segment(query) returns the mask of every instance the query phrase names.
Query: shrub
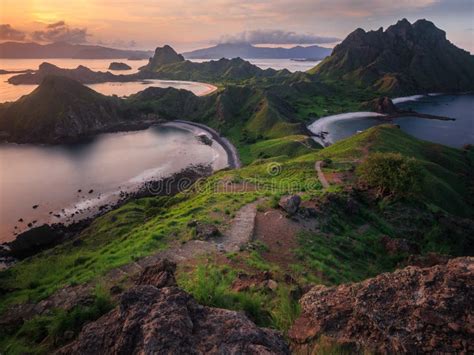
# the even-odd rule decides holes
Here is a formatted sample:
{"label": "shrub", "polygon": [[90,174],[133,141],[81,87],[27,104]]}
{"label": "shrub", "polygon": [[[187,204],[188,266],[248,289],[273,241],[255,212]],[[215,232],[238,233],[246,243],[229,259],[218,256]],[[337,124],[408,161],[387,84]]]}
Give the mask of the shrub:
{"label": "shrub", "polygon": [[416,159],[405,157],[398,153],[373,153],[357,168],[357,173],[361,181],[369,186],[378,190],[379,196],[393,195],[400,196],[413,195],[420,191],[424,177],[422,168]]}

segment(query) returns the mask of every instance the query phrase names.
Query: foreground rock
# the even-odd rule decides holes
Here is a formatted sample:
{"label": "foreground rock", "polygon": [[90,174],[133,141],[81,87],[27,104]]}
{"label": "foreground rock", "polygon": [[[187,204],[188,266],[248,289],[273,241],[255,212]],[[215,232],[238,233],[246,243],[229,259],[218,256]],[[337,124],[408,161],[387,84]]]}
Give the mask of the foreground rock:
{"label": "foreground rock", "polygon": [[[166,280],[165,285],[173,284],[173,274],[174,266],[168,262],[164,262],[148,269],[135,287],[122,294],[119,306],[95,322],[88,324],[74,342],[59,350],[57,354],[160,354],[164,353],[171,354],[288,354],[289,350],[282,336],[276,331],[259,328],[243,314],[238,312],[201,306],[188,294],[175,286],[159,287],[141,284],[147,279],[156,284],[156,280]],[[153,269],[157,275],[152,277]]]}
{"label": "foreground rock", "polygon": [[381,353],[468,353],[474,352],[474,322],[472,305],[474,304],[474,257],[452,259],[447,263],[428,268],[410,267],[391,273],[383,274],[359,283],[334,287],[316,286],[301,299],[302,314],[293,326],[289,333],[295,351],[308,352],[318,351],[320,337],[325,337],[339,346],[344,345],[353,352],[362,351]]}

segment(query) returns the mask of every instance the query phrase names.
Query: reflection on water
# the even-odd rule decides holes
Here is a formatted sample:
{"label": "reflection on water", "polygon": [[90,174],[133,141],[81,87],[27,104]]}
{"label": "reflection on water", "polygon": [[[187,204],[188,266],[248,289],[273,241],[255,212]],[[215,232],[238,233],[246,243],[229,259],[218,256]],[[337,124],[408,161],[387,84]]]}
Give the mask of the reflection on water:
{"label": "reflection on water", "polygon": [[[446,121],[413,117],[403,117],[392,120],[394,124],[398,124],[404,131],[418,138],[454,147],[460,147],[465,144],[474,143],[474,95],[459,95],[455,96],[449,95],[416,97],[416,101],[401,100],[398,106],[403,109],[411,109],[418,112],[447,117],[455,118],[455,121]],[[353,113],[322,118],[316,121],[308,127],[313,133],[318,134],[322,130],[328,132],[326,142],[333,143],[353,135],[366,129],[386,122],[375,117],[368,117],[370,113]]]}
{"label": "reflection on water", "polygon": [[[45,146],[4,144],[0,145],[0,242],[10,238],[15,225],[24,229],[28,223],[37,220],[37,225],[43,222],[56,222],[60,220],[54,214],[68,215],[81,207],[100,204],[113,194],[130,189],[149,180],[169,175],[193,164],[212,164],[215,169],[221,169],[227,165],[227,157],[222,147],[215,142],[211,147],[200,143],[191,132],[171,127],[156,126],[144,131],[108,134],[100,135],[86,143],[58,146]],[[40,205],[36,210],[31,207],[36,204]],[[21,218],[25,221],[22,223],[16,222]]]}
{"label": "reflection on water", "polygon": [[[213,86],[208,84],[195,82],[163,80],[148,80],[144,81],[119,83],[115,82],[102,83],[87,85],[93,89],[105,95],[116,95],[120,97],[131,95],[152,86],[165,88],[172,87],[179,89],[185,89],[192,92],[197,95],[204,95],[214,90]],[[119,71],[110,71],[116,74],[131,74],[138,71],[139,68],[148,62],[145,60],[138,61],[116,60],[60,59],[49,59],[45,60],[39,59],[0,59],[0,69],[9,70],[16,70],[37,69],[42,62],[46,61],[62,68],[75,68],[79,65],[83,65],[95,71],[108,71],[109,64],[113,61],[120,61],[125,62],[133,68],[131,70]],[[16,74],[0,75],[0,102],[14,101],[24,95],[31,93],[38,85],[12,85],[8,83],[8,79]]]}
{"label": "reflection on water", "polygon": [[[291,72],[295,72],[299,71],[304,72],[314,67],[322,61],[296,61],[289,59],[243,59],[263,69],[271,68],[277,70],[287,69]],[[191,59],[191,61],[196,62],[203,62],[210,61],[210,59]]]}

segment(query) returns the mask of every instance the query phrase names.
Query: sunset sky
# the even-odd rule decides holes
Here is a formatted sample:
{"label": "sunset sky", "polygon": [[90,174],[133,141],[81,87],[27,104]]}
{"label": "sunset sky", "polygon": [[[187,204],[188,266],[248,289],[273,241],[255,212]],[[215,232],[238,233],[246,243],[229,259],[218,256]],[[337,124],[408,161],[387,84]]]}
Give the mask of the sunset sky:
{"label": "sunset sky", "polygon": [[32,40],[42,42],[62,40],[78,43],[97,43],[118,47],[152,48],[167,43],[181,51],[198,48],[222,41],[248,40],[256,44],[265,41],[272,45],[321,43],[330,47],[337,38],[343,38],[355,28],[376,29],[381,26],[386,27],[404,17],[411,21],[421,18],[429,19],[447,32],[448,38],[457,45],[474,53],[474,0],[256,0],[77,0],[73,1],[57,0],[0,0],[0,41],[13,40]]}

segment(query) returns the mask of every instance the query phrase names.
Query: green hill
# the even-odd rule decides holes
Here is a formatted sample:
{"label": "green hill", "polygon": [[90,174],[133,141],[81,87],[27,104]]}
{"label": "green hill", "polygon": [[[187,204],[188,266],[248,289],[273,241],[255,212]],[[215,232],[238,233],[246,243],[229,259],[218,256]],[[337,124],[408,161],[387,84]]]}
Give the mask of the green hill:
{"label": "green hill", "polygon": [[340,44],[335,47],[331,55],[309,72],[325,78],[336,80],[342,79],[366,87],[370,87],[380,92],[396,95],[404,95],[416,93],[445,92],[460,92],[474,90],[474,56],[454,45],[446,39],[446,33],[438,28],[431,22],[424,20],[419,20],[412,24],[405,19],[389,27],[384,32],[382,28],[378,30],[366,32],[362,29],[358,29],[353,32]]}
{"label": "green hill", "polygon": [[72,79],[58,76],[46,76],[40,86],[30,94],[23,96],[17,101],[0,105],[0,130],[7,134],[7,140],[18,142],[52,142],[72,139],[95,132],[120,123],[124,120],[120,99],[102,95]]}

